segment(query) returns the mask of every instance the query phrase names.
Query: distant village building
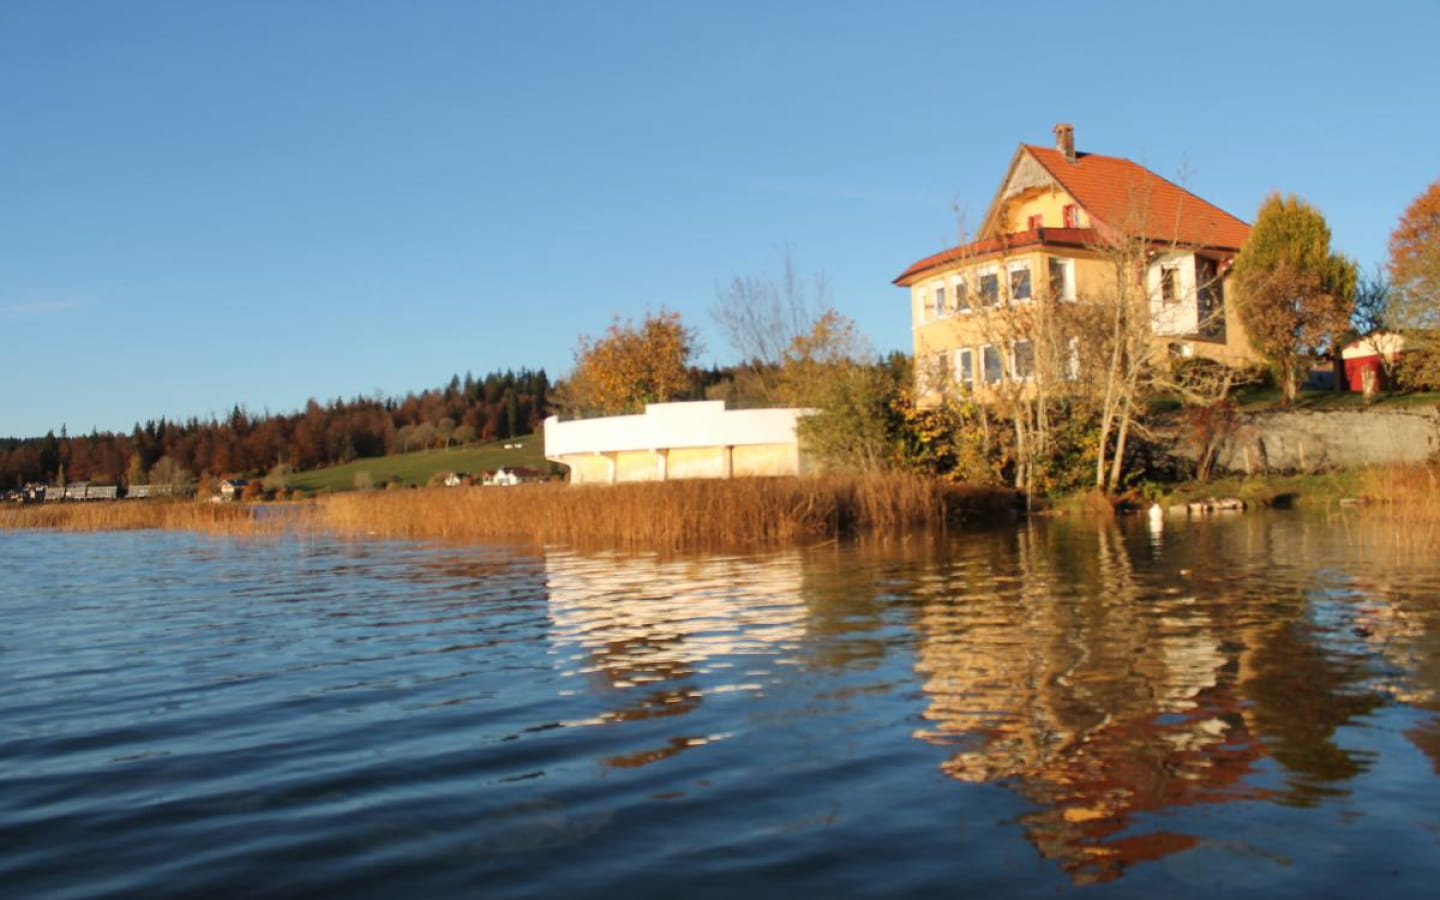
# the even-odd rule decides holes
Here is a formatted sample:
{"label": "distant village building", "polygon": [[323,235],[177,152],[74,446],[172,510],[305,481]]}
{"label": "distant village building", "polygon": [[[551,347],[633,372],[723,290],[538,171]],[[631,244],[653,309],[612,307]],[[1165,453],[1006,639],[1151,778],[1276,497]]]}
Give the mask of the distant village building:
{"label": "distant village building", "polygon": [[800,474],[806,467],[796,433],[796,422],[809,411],[800,409],[726,410],[723,401],[646,404],[644,414],[564,421],[552,415],[544,422],[545,458],[570,468],[570,484],[793,475]]}
{"label": "distant village building", "polygon": [[78,482],[65,485],[31,485],[26,488],[26,497],[29,502],[41,500],[48,502],[56,502],[64,500],[75,501],[114,500],[119,498],[119,488],[115,485],[94,485],[87,482]]}
{"label": "distant village building", "polygon": [[481,481],[482,486],[514,486],[525,483],[543,480],[545,474],[532,468],[519,466],[502,467],[494,471],[482,472]]}
{"label": "distant village building", "polygon": [[221,482],[219,486],[219,495],[221,499],[226,502],[232,502],[239,500],[245,488],[249,484],[248,480],[242,479],[228,479]]}

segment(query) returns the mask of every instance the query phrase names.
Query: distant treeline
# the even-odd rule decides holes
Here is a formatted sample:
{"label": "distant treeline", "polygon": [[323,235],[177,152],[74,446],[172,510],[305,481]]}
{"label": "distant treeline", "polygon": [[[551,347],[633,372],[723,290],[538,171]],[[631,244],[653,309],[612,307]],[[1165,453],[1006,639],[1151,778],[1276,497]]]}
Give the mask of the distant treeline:
{"label": "distant treeline", "polygon": [[453,376],[446,386],[398,398],[382,396],[335,400],[322,404],[312,399],[299,413],[253,415],[236,405],[225,419],[150,420],[127,433],[95,432],[82,436],[49,433],[37,438],[0,438],[0,488],[18,487],[28,482],[89,481],[106,484],[172,480],[179,477],[259,475],[281,465],[300,471],[376,456],[472,442],[498,440],[533,433],[547,415],[550,386],[545,370],[493,372],[481,378]]}

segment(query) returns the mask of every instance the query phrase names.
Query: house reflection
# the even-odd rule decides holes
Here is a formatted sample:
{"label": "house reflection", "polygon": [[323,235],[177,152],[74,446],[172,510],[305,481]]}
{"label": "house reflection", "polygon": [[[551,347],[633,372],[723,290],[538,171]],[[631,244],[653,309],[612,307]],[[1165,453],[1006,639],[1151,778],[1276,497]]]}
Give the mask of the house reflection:
{"label": "house reflection", "polygon": [[[784,664],[805,635],[807,613],[801,594],[802,571],[799,551],[757,557],[688,557],[676,559],[555,552],[546,555],[546,577],[552,640],[561,656],[561,672],[590,679],[595,694],[616,705],[578,724],[600,724],[685,716],[699,708],[709,694],[763,689],[770,664]],[[676,731],[661,744],[603,760],[612,767],[636,767],[675,755],[716,737],[677,722]]]}
{"label": "house reflection", "polygon": [[1243,696],[1244,642],[1235,640],[1235,623],[1222,620],[1216,609],[1175,587],[1141,586],[1119,530],[1088,530],[1088,541],[1051,540],[1047,528],[1020,530],[1007,560],[992,573],[958,572],[950,591],[925,602],[916,625],[921,637],[917,663],[928,697],[927,726],[916,733],[926,741],[956,748],[941,768],[959,781],[1005,783],[1038,806],[1022,820],[1031,841],[1045,856],[1057,860],[1077,883],[1111,880],[1133,863],[1159,858],[1195,845],[1190,835],[1135,829],[1139,816],[1177,806],[1263,796],[1244,779],[1266,751],[1248,721]]}
{"label": "house reflection", "polygon": [[[1388,560],[1356,522],[1337,544],[1335,524],[1318,518],[1249,516],[1227,523],[1201,522],[1170,530],[1158,546],[1143,521],[1097,528],[1063,523],[1034,523],[989,548],[984,560],[967,557],[949,564],[916,613],[917,665],[926,695],[925,724],[915,736],[952,750],[940,767],[957,781],[1002,783],[1036,804],[1021,820],[1032,843],[1080,883],[1112,880],[1134,865],[1195,847],[1180,808],[1258,798],[1298,807],[1331,802],[1352,792],[1352,781],[1375,765],[1375,757],[1338,734],[1391,706],[1427,713],[1402,733],[1440,769],[1440,604],[1432,566],[1415,583],[1394,584]],[[1159,813],[1173,830],[1156,829]]]}

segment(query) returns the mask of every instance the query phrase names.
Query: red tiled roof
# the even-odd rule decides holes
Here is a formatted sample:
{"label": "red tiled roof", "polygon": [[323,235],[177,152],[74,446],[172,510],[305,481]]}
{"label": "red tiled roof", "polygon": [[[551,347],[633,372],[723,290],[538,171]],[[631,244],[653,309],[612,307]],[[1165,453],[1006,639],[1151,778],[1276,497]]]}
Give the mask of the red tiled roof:
{"label": "red tiled roof", "polygon": [[893,282],[898,285],[907,285],[910,279],[932,268],[951,262],[967,259],[975,259],[1006,250],[1012,251],[1034,246],[1064,246],[1081,248],[1095,245],[1099,240],[1094,228],[1039,228],[975,241],[934,254],[913,264]]}
{"label": "red tiled roof", "polygon": [[[1243,221],[1138,164],[1122,158],[1080,153],[1072,164],[1056,149],[1022,144],[1021,152],[1030,154],[1089,215],[1095,223],[1126,233],[1143,232],[1153,240],[1190,246],[1238,250],[1248,236],[1249,226]],[[1095,229],[1043,228],[1036,230],[983,239],[934,254],[911,265],[893,283],[904,286],[925,271],[948,262],[996,252],[1002,249],[1013,249],[1034,244],[1082,246],[1097,244]]]}
{"label": "red tiled roof", "polygon": [[1188,245],[1239,250],[1248,236],[1249,226],[1243,221],[1168,180],[1129,160],[1093,154],[1077,154],[1077,162],[1071,163],[1056,149],[1024,144],[1025,148],[1094,219],[1128,234],[1142,230],[1151,238]]}

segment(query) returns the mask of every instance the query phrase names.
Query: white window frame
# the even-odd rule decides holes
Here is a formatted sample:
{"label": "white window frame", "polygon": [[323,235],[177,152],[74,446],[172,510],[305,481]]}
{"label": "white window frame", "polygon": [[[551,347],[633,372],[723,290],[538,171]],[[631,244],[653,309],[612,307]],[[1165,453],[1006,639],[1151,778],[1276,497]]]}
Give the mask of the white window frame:
{"label": "white window frame", "polygon": [[[1004,303],[1004,285],[999,281],[1000,274],[999,267],[993,264],[976,268],[975,273],[975,280],[977,287],[977,296],[980,300],[979,308],[1000,308]],[[996,288],[993,301],[983,292],[983,282],[986,277],[994,277]]]}
{"label": "white window frame", "polygon": [[[987,387],[1002,383],[1005,378],[1005,354],[1000,346],[990,344],[985,344],[980,346],[980,379]],[[995,368],[996,376],[993,380],[990,376],[990,369],[987,359],[987,355],[993,352],[996,364]]]}
{"label": "white window frame", "polygon": [[931,290],[931,298],[933,302],[933,319],[939,319],[943,318],[947,315],[946,284],[942,282],[933,286]]}
{"label": "white window frame", "polygon": [[[974,298],[969,289],[969,284],[964,274],[954,278],[951,284],[951,290],[953,298],[953,308],[957,314],[970,314],[974,312]],[[960,303],[963,296],[964,304]]]}
{"label": "white window frame", "polygon": [[[1179,306],[1185,302],[1185,290],[1184,267],[1181,261],[1177,260],[1160,264],[1158,272],[1157,288],[1160,304],[1165,307],[1172,307]],[[1172,295],[1168,299],[1165,295],[1166,274],[1171,274]]]}
{"label": "white window frame", "polygon": [[1061,270],[1060,289],[1059,296],[1054,299],[1070,302],[1076,301],[1077,297],[1076,293],[1074,260],[1066,257],[1050,256],[1047,259],[1047,279],[1049,278],[1051,265],[1059,264]]}
{"label": "white window frame", "polygon": [[[1007,277],[1006,290],[1010,302],[1029,302],[1034,299],[1035,291],[1033,272],[1029,261],[1010,262],[1006,268]],[[1015,297],[1015,275],[1020,272],[1024,272],[1029,293],[1024,297]]]}
{"label": "white window frame", "polygon": [[[1009,349],[1010,376],[1018,382],[1033,381],[1035,377],[1036,358],[1034,340],[1027,338],[1022,338],[1011,342]],[[1029,346],[1030,368],[1029,373],[1021,374],[1019,364],[1019,347],[1023,344]]]}
{"label": "white window frame", "polygon": [[966,393],[973,392],[975,384],[975,376],[974,363],[975,355],[974,348],[966,346],[957,348],[954,353],[955,379],[957,385]]}
{"label": "white window frame", "polygon": [[925,363],[923,393],[937,393],[943,391],[945,371],[950,364],[949,350],[940,350],[930,354]]}

